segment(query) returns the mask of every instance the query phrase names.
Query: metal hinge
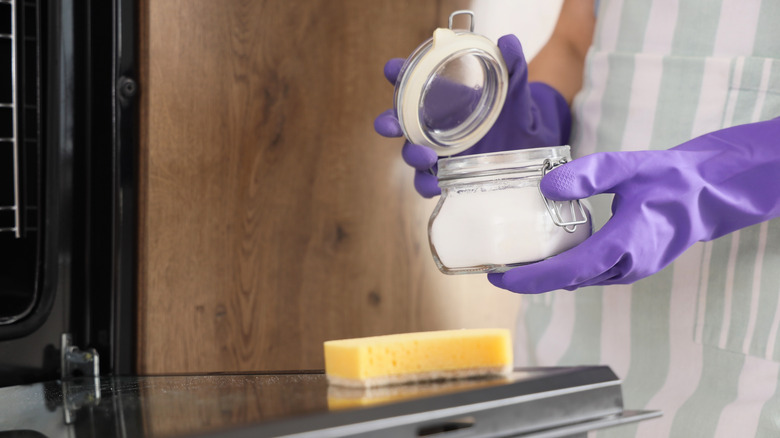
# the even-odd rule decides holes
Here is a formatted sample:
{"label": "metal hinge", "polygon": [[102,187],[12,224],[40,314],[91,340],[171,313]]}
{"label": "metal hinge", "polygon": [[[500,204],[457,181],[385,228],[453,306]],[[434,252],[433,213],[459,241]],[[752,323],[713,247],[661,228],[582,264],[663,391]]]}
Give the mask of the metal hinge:
{"label": "metal hinge", "polygon": [[99,356],[96,350],[92,348],[83,351],[72,344],[72,336],[68,333],[62,333],[61,364],[61,377],[63,381],[75,377],[99,377]]}
{"label": "metal hinge", "polygon": [[64,424],[75,424],[78,412],[82,409],[89,406],[96,406],[100,403],[101,395],[99,372],[99,356],[97,351],[93,348],[82,351],[76,346],[72,345],[72,338],[70,334],[64,332],[61,339],[61,381],[63,398]]}

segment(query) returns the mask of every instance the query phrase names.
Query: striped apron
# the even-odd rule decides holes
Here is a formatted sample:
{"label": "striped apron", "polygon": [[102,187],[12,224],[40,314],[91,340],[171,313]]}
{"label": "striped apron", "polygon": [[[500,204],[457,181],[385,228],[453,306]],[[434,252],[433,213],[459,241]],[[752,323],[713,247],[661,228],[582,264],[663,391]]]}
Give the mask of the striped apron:
{"label": "striped apron", "polygon": [[[737,231],[714,241],[696,244],[665,270],[631,285],[586,288],[524,297],[516,333],[516,365],[525,366],[607,364],[623,379],[625,406],[632,409],[662,409],[664,417],[598,432],[599,437],[728,437],[780,437],[780,219]],[[704,133],[735,125],[780,117],[780,0],[658,0],[652,1],[602,0],[598,6],[596,35],[586,61],[585,84],[573,103],[575,124],[572,141],[575,157],[601,151],[667,149]],[[597,226],[608,220],[610,197],[597,195],[593,200]]]}

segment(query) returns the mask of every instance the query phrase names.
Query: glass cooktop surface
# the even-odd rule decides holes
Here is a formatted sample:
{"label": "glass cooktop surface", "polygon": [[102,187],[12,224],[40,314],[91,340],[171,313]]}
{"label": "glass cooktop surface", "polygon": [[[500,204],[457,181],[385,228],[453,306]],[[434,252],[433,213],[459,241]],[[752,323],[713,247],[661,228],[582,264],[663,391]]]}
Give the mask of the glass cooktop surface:
{"label": "glass cooktop surface", "polygon": [[660,413],[623,410],[620,382],[608,367],[577,367],[573,368],[542,368],[517,370],[508,377],[437,382],[362,390],[329,386],[325,375],[317,370],[264,374],[239,374],[82,378],[0,388],[0,438],[21,437],[51,437],[133,436],[152,437],[207,436],[425,436],[455,432],[477,435],[490,430],[504,430],[515,434],[560,428],[565,431],[587,422],[612,422],[608,425],[649,418]]}

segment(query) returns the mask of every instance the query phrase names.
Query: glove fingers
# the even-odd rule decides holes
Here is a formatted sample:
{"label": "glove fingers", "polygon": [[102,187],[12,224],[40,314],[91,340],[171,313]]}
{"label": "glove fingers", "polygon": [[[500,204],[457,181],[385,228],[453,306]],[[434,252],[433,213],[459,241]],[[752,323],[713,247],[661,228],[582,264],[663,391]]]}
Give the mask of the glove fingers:
{"label": "glove fingers", "polygon": [[502,289],[506,289],[509,290],[509,288],[504,284],[503,280],[504,274],[500,273],[489,273],[487,276],[489,282],[495,286]]}
{"label": "glove fingers", "polygon": [[374,124],[375,131],[379,134],[385,137],[399,137],[403,136],[403,132],[395,115],[395,112],[392,108],[382,113],[375,119]]}
{"label": "glove fingers", "polygon": [[519,293],[541,293],[559,289],[573,290],[585,284],[595,284],[600,281],[612,278],[620,274],[617,266],[623,253],[619,245],[611,243],[611,236],[609,222],[604,228],[577,246],[569,250],[548,259],[532,264],[518,267],[504,273],[500,279],[495,278],[489,279],[494,285]]}
{"label": "glove fingers", "polygon": [[420,171],[427,171],[433,167],[437,163],[438,157],[436,153],[431,149],[427,147],[406,142],[402,149],[402,157],[407,164]]}
{"label": "glove fingers", "polygon": [[649,156],[647,151],[641,152],[611,152],[597,153],[576,159],[564,165],[557,167],[544,176],[540,184],[541,191],[548,199],[560,201],[585,198],[602,193],[615,193],[615,189],[623,182],[636,176],[638,168]]}
{"label": "glove fingers", "polygon": [[526,69],[526,63],[521,43],[515,35],[510,34],[500,37],[497,43],[508,69],[509,76],[521,73],[516,70],[519,68]]}
{"label": "glove fingers", "polygon": [[393,85],[395,85],[398,76],[405,60],[402,58],[393,58],[386,63],[384,67],[384,74],[388,81]]}
{"label": "glove fingers", "polygon": [[441,193],[436,176],[430,173],[430,170],[418,170],[415,172],[414,183],[414,187],[420,195],[426,198],[431,198],[440,195]]}
{"label": "glove fingers", "polygon": [[572,288],[566,288],[569,290],[573,290],[579,288],[598,285],[604,285],[612,279],[621,275],[621,268],[618,266],[614,266],[607,271],[597,276],[592,279],[573,286]]}

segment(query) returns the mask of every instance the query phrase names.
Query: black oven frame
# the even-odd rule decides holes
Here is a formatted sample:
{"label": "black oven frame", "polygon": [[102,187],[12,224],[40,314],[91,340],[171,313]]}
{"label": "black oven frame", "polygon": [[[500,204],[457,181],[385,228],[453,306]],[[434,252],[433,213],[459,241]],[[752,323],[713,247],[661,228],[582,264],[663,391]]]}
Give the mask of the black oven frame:
{"label": "black oven frame", "polygon": [[[137,63],[138,0],[32,0],[38,5],[40,24],[42,29],[40,123],[42,145],[41,238],[36,285],[38,294],[31,312],[17,322],[0,326],[0,386],[55,379],[61,376],[62,338],[67,333],[74,344],[82,348],[94,348],[100,355],[100,373],[104,375],[129,375],[135,373],[136,277],[138,138],[138,98],[139,92]],[[2,302],[2,287],[0,283],[0,306]]]}

